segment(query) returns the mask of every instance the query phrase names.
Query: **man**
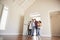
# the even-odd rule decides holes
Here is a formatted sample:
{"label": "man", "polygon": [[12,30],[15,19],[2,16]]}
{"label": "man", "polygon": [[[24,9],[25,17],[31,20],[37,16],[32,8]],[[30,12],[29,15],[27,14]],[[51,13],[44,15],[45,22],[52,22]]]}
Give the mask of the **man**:
{"label": "man", "polygon": [[31,22],[32,28],[32,34],[30,35],[34,36],[34,30],[36,29],[35,24],[36,19],[32,19],[32,24]]}

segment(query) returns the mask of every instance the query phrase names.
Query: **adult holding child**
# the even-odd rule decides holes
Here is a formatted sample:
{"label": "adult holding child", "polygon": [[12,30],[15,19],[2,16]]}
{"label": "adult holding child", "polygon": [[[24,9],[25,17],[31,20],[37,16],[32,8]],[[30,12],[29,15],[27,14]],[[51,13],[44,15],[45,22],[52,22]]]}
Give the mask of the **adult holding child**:
{"label": "adult holding child", "polygon": [[39,21],[37,23],[36,35],[39,36],[40,36],[40,29],[42,25],[42,23],[43,22]]}

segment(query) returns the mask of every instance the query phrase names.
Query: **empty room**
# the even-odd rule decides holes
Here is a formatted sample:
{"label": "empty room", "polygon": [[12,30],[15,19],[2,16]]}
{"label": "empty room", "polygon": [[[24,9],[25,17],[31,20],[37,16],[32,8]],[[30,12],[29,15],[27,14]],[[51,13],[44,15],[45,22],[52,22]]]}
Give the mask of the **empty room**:
{"label": "empty room", "polygon": [[0,40],[60,40],[60,0],[0,0]]}

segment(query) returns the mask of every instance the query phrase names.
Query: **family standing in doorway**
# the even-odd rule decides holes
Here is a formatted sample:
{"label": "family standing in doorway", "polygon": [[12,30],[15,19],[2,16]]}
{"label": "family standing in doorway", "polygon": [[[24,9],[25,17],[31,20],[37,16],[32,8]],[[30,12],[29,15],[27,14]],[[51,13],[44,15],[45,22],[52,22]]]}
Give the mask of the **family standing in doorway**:
{"label": "family standing in doorway", "polygon": [[35,20],[37,19],[32,19],[28,24],[28,35],[30,35],[34,36],[34,30],[36,30],[36,36],[40,36],[40,29],[42,22],[40,21]]}

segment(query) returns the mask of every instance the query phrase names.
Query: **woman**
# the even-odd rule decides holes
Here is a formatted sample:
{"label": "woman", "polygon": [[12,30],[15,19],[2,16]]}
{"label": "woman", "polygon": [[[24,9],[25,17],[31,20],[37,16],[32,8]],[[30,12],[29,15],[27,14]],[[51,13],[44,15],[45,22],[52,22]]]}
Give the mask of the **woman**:
{"label": "woman", "polygon": [[28,25],[28,35],[31,35],[32,28],[31,24],[31,20]]}
{"label": "woman", "polygon": [[40,22],[39,20],[37,23],[37,30],[36,28],[37,34],[35,35],[40,36],[40,28],[42,24],[41,20]]}

